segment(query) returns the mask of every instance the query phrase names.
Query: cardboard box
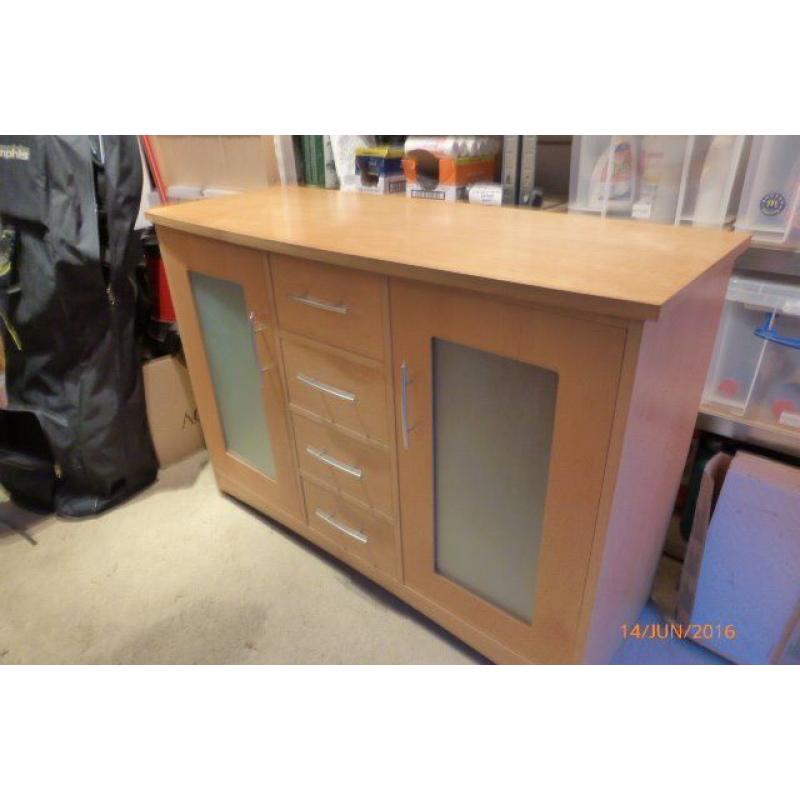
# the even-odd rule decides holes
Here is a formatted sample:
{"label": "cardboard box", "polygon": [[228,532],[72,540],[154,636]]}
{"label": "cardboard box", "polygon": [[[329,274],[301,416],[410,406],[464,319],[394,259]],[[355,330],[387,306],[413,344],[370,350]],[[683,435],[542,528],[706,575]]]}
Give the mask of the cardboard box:
{"label": "cardboard box", "polygon": [[185,458],[201,449],[204,445],[203,435],[187,369],[177,357],[165,356],[146,363],[143,368],[144,385],[149,425],[159,463],[162,468]]}
{"label": "cardboard box", "polygon": [[465,199],[468,185],[475,183],[493,182],[496,164],[496,156],[485,156],[470,158],[455,158],[439,157],[417,151],[416,158],[405,157],[402,163],[406,179],[406,194],[410,197],[451,201]]}
{"label": "cardboard box", "polygon": [[[724,472],[725,456],[721,454],[711,459],[706,466],[681,581],[677,615],[679,623],[692,626],[693,636],[698,643],[737,663],[766,664],[794,651],[794,617],[800,604],[800,469],[740,451]],[[711,512],[713,493],[719,488],[719,499]]]}
{"label": "cardboard box", "polygon": [[358,181],[358,190],[363,193],[384,194],[404,193],[406,188],[406,180],[402,163],[403,149],[399,147],[368,147],[356,149],[355,169]]}

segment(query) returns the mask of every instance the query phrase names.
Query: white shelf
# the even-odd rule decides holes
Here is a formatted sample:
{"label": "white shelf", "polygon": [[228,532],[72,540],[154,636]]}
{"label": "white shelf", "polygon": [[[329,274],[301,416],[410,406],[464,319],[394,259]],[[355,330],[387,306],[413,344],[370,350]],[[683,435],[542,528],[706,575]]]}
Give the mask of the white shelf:
{"label": "white shelf", "polygon": [[726,412],[710,404],[702,403],[696,426],[703,431],[790,455],[800,457],[800,432],[796,434],[784,428],[746,419]]}

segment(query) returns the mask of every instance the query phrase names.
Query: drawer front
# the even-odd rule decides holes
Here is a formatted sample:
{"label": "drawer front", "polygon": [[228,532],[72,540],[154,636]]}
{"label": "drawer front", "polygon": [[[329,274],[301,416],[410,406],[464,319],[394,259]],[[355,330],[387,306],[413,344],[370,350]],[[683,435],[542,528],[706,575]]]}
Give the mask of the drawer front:
{"label": "drawer front", "polygon": [[399,576],[399,572],[395,541],[395,531],[392,524],[350,503],[335,493],[304,480],[303,484],[310,527],[316,532],[339,545],[344,550],[363,559],[379,569],[395,576]]}
{"label": "drawer front", "polygon": [[384,444],[388,444],[387,404],[385,378],[383,370],[367,366],[337,355],[284,339],[283,350],[290,401],[294,405],[366,438]]}
{"label": "drawer front", "polygon": [[279,324],[282,329],[333,345],[381,361],[384,355],[384,334],[382,316],[382,305],[384,278],[363,272],[276,254],[271,256]]}
{"label": "drawer front", "polygon": [[299,465],[303,472],[315,477],[346,498],[356,500],[375,512],[393,519],[392,482],[389,452],[381,448],[357,441],[352,437],[328,425],[315,422],[294,413],[293,420]]}

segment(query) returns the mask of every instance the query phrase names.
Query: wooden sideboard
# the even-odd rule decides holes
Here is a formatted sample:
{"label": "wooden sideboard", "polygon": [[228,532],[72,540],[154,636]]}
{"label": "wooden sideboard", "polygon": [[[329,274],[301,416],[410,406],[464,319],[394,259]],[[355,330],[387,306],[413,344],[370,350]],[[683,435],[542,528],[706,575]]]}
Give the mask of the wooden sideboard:
{"label": "wooden sideboard", "polygon": [[730,270],[748,242],[747,235],[564,215],[287,187],[269,189],[153,210],[208,447],[220,489],[264,512],[371,578],[495,661],[506,663],[608,662],[621,640],[621,625],[635,623],[648,596],[689,444]]}

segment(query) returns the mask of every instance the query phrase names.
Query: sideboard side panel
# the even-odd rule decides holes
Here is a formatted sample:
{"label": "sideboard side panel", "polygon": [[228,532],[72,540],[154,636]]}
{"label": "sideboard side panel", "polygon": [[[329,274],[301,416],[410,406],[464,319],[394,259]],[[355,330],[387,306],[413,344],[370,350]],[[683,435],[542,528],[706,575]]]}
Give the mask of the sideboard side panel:
{"label": "sideboard side panel", "polygon": [[577,654],[577,660],[592,663],[609,663],[622,640],[622,624],[634,625],[648,599],[662,550],[695,424],[705,379],[733,262],[730,257],[698,279],[665,307],[658,322],[630,323],[629,342],[618,404],[618,416],[613,433],[598,524],[581,616],[583,651]]}

